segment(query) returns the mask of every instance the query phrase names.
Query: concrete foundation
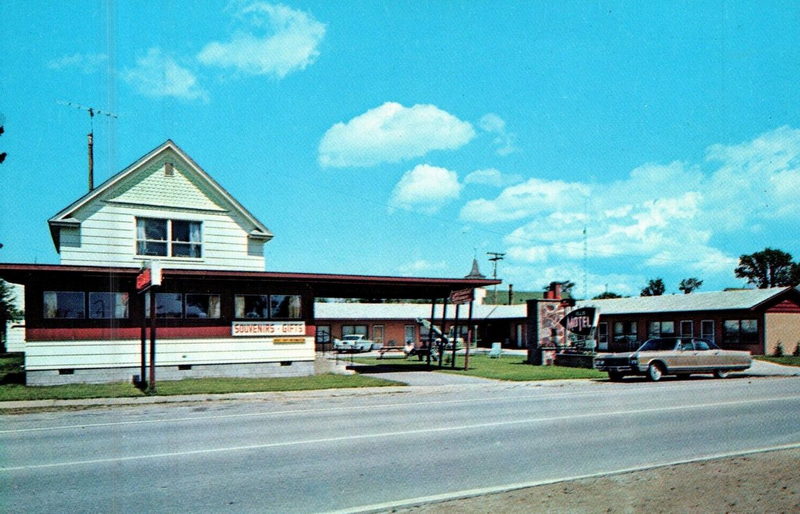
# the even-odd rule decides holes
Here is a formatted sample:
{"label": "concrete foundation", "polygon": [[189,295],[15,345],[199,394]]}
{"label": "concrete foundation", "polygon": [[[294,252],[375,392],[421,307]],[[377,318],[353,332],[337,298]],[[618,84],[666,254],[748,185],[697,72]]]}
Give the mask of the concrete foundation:
{"label": "concrete foundation", "polygon": [[[156,380],[179,380],[187,378],[218,378],[222,377],[255,378],[304,376],[315,375],[315,363],[311,361],[289,361],[285,362],[222,364],[179,366],[156,366]],[[140,375],[140,367],[125,367],[121,368],[102,368],[47,370],[26,371],[26,385],[41,386],[86,383],[131,382]]]}

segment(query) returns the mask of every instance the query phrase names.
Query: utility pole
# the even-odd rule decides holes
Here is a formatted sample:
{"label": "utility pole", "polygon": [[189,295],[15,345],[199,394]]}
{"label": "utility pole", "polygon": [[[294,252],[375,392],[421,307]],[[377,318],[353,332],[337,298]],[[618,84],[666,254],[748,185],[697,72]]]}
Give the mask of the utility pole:
{"label": "utility pole", "polygon": [[88,107],[71,102],[63,102],[62,100],[61,105],[68,105],[88,112],[90,117],[90,131],[87,136],[88,140],[88,188],[91,192],[94,188],[94,167],[93,148],[94,144],[93,127],[93,118],[97,115],[102,115],[111,118],[118,118],[118,115],[110,112],[106,112],[92,107]]}
{"label": "utility pole", "polygon": [[[493,262],[493,278],[496,282],[497,278],[497,270],[498,262],[504,259],[505,253],[493,252],[486,252],[490,256],[489,260]],[[494,286],[494,302],[497,303],[497,283]]]}

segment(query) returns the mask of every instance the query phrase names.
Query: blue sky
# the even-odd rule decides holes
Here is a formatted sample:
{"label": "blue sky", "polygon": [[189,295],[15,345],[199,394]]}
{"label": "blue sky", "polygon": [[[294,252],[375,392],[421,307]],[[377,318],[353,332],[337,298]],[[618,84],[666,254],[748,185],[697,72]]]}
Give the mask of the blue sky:
{"label": "blue sky", "polygon": [[608,290],[635,295],[651,278],[664,278],[668,292],[676,292],[681,278],[698,277],[706,291],[745,285],[732,274],[740,255],[773,246],[800,258],[798,219],[800,212],[800,5],[796,2],[498,2],[494,1],[370,2],[50,2],[2,1],[0,108],[6,128],[0,147],[10,155],[1,166],[0,262],[58,263],[45,220],[86,192],[88,114],[59,102],[70,101],[119,115],[94,118],[96,181],[100,183],[170,137],[277,235],[267,246],[267,270],[455,277],[468,273],[474,256],[487,276],[492,273],[486,252],[506,253],[497,274],[519,290],[538,290],[552,280],[573,280],[579,297]]}

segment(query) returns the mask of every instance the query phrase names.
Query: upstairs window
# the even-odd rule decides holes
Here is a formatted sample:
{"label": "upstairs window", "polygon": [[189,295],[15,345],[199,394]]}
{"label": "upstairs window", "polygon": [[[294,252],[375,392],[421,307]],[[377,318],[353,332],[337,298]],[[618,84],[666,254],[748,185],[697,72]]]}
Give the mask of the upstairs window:
{"label": "upstairs window", "polygon": [[137,224],[136,249],[137,255],[150,256],[202,258],[202,223],[197,221],[159,219],[155,218],[137,218]]}

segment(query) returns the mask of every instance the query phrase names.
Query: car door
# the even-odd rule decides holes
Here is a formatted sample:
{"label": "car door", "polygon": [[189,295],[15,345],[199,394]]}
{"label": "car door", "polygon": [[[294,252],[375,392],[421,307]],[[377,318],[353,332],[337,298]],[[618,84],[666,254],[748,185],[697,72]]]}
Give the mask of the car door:
{"label": "car door", "polygon": [[695,368],[697,364],[696,354],[692,342],[689,338],[688,340],[680,340],[668,363],[669,371],[679,372],[683,372],[691,370]]}
{"label": "car door", "polygon": [[694,340],[696,367],[699,371],[713,370],[724,364],[725,357],[719,349],[711,348],[708,343],[702,340]]}

